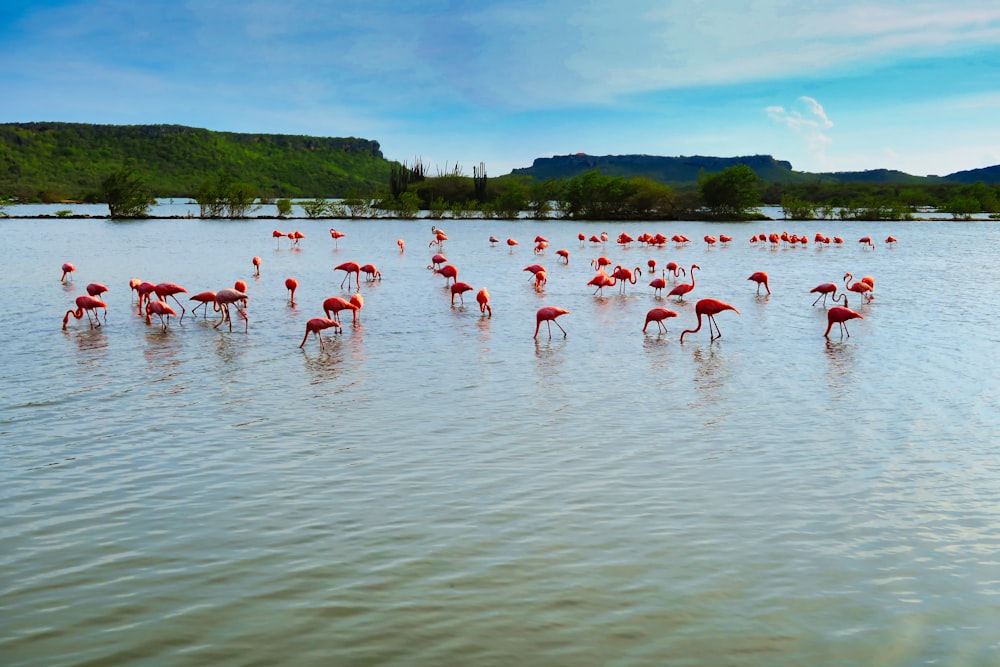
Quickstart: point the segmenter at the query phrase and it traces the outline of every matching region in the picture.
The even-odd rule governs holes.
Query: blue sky
[[[1000,164],[1000,4],[993,0],[906,1],[660,0],[393,0],[192,0],[9,0],[0,7],[0,122],[56,121],[119,124],[173,123],[223,131],[362,137],[379,141],[387,159],[425,161],[431,174],[459,166],[467,175],[482,161],[491,177],[530,165],[535,158],[572,153],[731,156],[768,153],[808,172],[890,168],[924,176]]]

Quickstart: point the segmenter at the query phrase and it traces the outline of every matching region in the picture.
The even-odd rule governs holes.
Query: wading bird
[[[335,326],[339,332],[340,326],[338,322],[328,318],[313,318],[307,321],[304,338],[300,344],[299,348],[303,348],[311,332],[319,340],[320,348],[322,351],[324,347],[321,331]]]
[[[100,327],[101,325],[96,309],[101,308],[106,310],[107,307],[105,303],[99,299],[88,295],[82,295],[75,298],[76,309],[67,310],[64,316],[62,329],[66,329],[70,315],[74,316],[78,320],[82,318],[86,312],[91,327]],[[91,319],[91,313],[93,313],[93,319]]]
[[[731,310],[735,312],[739,315],[739,311],[734,307],[719,300],[710,298],[700,300],[696,303],[695,310],[697,317],[697,326],[693,329],[683,331],[680,338],[682,344],[684,336],[688,333],[694,333],[700,330],[702,323],[702,317],[705,315],[710,325],[710,340],[714,341],[717,338],[721,338],[721,332],[714,317],[717,314],[726,310]],[[717,336],[715,332],[719,332]]]
[[[677,285],[669,292],[667,296],[677,296],[677,301],[682,301],[684,296],[692,291],[695,286],[695,281],[694,270],[701,268],[696,264],[692,264],[689,273],[691,279],[691,283],[682,283]]]
[[[834,306],[827,312],[828,322],[828,326],[824,334],[827,339],[834,323],[840,324],[841,336],[846,332],[847,337],[851,337],[847,328],[846,321],[853,319],[864,319],[862,315],[846,307],[846,297],[845,300],[845,306]]]
[[[757,284],[757,293],[759,296],[759,291],[762,284],[765,288],[769,296],[771,293],[768,284],[768,276],[766,272],[755,272],[749,276],[747,280],[755,281]]]
[[[660,332],[667,333],[667,328],[663,321],[668,318],[677,317],[677,313],[668,309],[660,307],[656,307],[648,311],[645,318],[645,321],[642,332],[645,333],[649,323],[654,322],[656,323]]]
[[[533,337],[537,338],[541,322],[545,321],[547,325],[549,334],[549,338],[551,338],[551,323],[555,323],[560,330],[564,333],[564,337],[568,334],[555,319],[561,316],[570,313],[570,311],[560,307],[550,306],[546,306],[539,309],[536,313],[536,329]]]

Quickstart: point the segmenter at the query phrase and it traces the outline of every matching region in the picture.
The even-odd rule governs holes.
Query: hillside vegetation
[[[384,159],[377,141],[355,138],[327,138],[287,135],[226,133],[174,125],[117,126],[64,123],[0,124],[0,195],[28,201],[92,200],[100,190],[103,179],[127,166],[159,197],[191,197],[206,180],[221,175],[249,185],[254,191],[265,197],[340,197],[352,192],[371,193],[388,182],[391,163]]]

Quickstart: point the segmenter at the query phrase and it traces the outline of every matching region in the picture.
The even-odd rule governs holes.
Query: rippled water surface
[[[471,292],[452,308],[444,278],[430,271],[430,221],[333,221],[346,236],[333,243],[327,221],[271,221],[2,219],[0,453],[0,663],[37,666],[119,664],[170,665],[1000,665],[1000,399],[997,346],[998,226],[982,222],[704,224],[442,221],[450,238],[442,249],[463,281],[492,293],[493,318],[482,317]],[[249,282],[248,332],[187,315],[166,330],[137,316],[127,283],[130,278],[180,283],[192,294]],[[349,294],[335,265],[350,260],[379,266],[382,282],[360,284],[365,303],[357,324],[300,346],[306,322],[329,296]],[[807,290],[848,273],[876,277],[874,301],[851,300],[850,336],[824,338],[826,315]],[[693,294],[682,303],[653,296],[648,259],[700,265]],[[685,234],[695,241],[685,247],[598,246],[576,238],[602,232]],[[98,329],[64,314],[92,280],[109,285],[107,322]],[[601,255],[644,272],[636,284],[593,296],[591,260]],[[783,231],[844,236],[844,247],[752,247],[751,234]],[[710,343],[707,327],[678,340],[695,323],[694,302],[717,297],[740,309],[718,315],[722,338]],[[570,309],[557,328],[533,341],[536,310],[546,304]],[[675,309],[667,334],[640,331],[648,308]],[[270,236],[275,224],[304,231],[299,250]],[[544,263],[550,282],[537,293],[523,267]],[[748,274],[767,271],[773,295],[757,296]],[[728,247],[708,247],[700,238],[725,233],[736,238]],[[287,303],[286,277],[300,281],[294,308]],[[72,283],[60,283],[61,263],[76,264]],[[536,233],[551,241],[544,255],[531,252]],[[855,242],[869,233],[878,243],[873,252]],[[557,248],[570,250],[569,264],[557,263]],[[262,274],[254,278],[252,256],[262,257]]]

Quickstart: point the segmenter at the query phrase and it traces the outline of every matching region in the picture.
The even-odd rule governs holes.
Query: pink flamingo
[[[338,296],[334,296],[323,301],[323,310],[327,317],[338,322],[340,321],[339,313],[343,310],[350,310],[354,314],[358,310],[358,306],[348,300]]]
[[[88,295],[82,295],[75,298],[76,309],[67,310],[64,316],[62,329],[66,329],[70,315],[74,316],[78,320],[83,318],[85,312],[92,327],[100,327],[101,323],[96,311],[97,308],[102,308],[106,310],[106,304],[99,299]],[[93,311],[93,319],[90,318]]]
[[[668,298],[671,296],[677,296],[677,301],[679,302],[683,300],[684,296],[691,292],[695,286],[695,281],[694,270],[701,268],[696,264],[692,264],[689,273],[691,279],[691,283],[682,283],[675,286],[668,294]]]
[[[160,319],[163,331],[166,332],[170,316],[177,316],[175,311],[164,301],[157,300],[155,301],[151,300],[147,302],[146,311],[146,325],[151,324],[151,315],[157,315]]]
[[[321,331],[329,328],[334,327],[339,331],[341,326],[338,322],[328,318],[313,318],[307,321],[304,337],[299,347],[301,349],[305,344],[311,332],[319,340],[320,348],[323,351],[324,347]]]
[[[173,298],[182,311],[180,318],[182,320],[185,313],[185,309],[182,303],[177,299],[176,295],[180,293],[187,293],[186,289],[175,283],[165,282],[154,286],[154,291],[158,299],[165,302],[168,297]]]
[[[349,301],[354,307],[352,311],[352,321],[355,326],[357,323],[358,314],[364,305],[364,298],[359,291],[350,297]]]
[[[434,270],[438,269],[449,261],[443,254],[439,253],[432,256],[431,263],[427,268]]]
[[[550,306],[546,306],[539,309],[536,313],[536,329],[533,337],[537,339],[538,332],[542,321],[546,322],[549,334],[549,338],[551,338],[551,323],[555,323],[560,330],[564,333],[564,337],[568,334],[555,319],[561,316],[570,313],[570,311],[560,307]]]
[[[331,236],[331,237],[335,242],[335,248],[338,248],[338,244],[339,238],[345,237],[345,234],[331,227],[329,231]]]
[[[655,321],[661,334],[667,332],[667,328],[663,321],[668,318],[677,317],[677,313],[668,309],[659,307],[648,310],[645,320],[644,326],[642,331],[645,333],[649,323]]]
[[[660,277],[657,277],[650,281],[649,286],[654,287],[654,296],[662,296],[662,290],[666,288],[667,284],[665,277],[665,270],[663,270]]]
[[[762,284],[765,288],[769,296],[771,293],[768,284],[768,276],[766,272],[755,272],[749,276],[747,280],[755,281],[757,284],[757,293],[759,296],[759,290]]]
[[[677,279],[680,274],[684,274],[686,278],[687,274],[686,269],[680,266],[674,261],[669,261],[665,266],[666,271],[671,271],[673,278],[673,282],[677,283]]]
[[[835,303],[842,297],[846,298],[846,294],[837,295],[836,292],[838,288],[836,284],[827,282],[818,285],[809,291],[809,293],[817,293],[819,294],[812,304],[814,307],[822,298],[823,302],[823,306],[825,307],[826,300],[828,295],[832,294],[832,299]]]
[[[700,330],[702,323],[702,317],[705,316],[710,325],[710,340],[714,341],[717,338],[721,338],[721,332],[715,320],[715,315],[726,310],[731,310],[735,312],[739,315],[739,311],[734,307],[719,300],[710,298],[700,300],[696,303],[695,310],[697,317],[697,324],[696,328],[683,331],[680,338],[682,344],[684,336],[688,333],[694,333]],[[715,331],[712,331],[713,324]],[[718,335],[714,334],[718,331]]]
[[[589,286],[596,286],[594,294],[596,296],[599,292],[603,297],[603,288],[608,287],[615,286],[618,282],[610,276],[602,269],[586,284]]]
[[[298,286],[298,281],[294,278],[289,277],[285,281],[285,286],[289,293],[289,304],[293,306],[295,305],[294,296]]]
[[[252,263],[254,267],[255,271],[255,276],[260,276],[260,268],[262,261],[259,256],[254,256],[252,259]]]
[[[454,299],[456,295],[460,297],[461,304],[464,305],[464,293],[468,291],[472,291],[474,288],[467,283],[457,281],[450,286],[451,298],[451,305],[454,306]]]
[[[558,249],[555,254],[564,261],[562,262],[568,265],[569,257],[569,251],[565,249]]]
[[[852,273],[846,273],[844,277],[846,287],[848,291],[852,291],[861,294],[864,299],[864,303],[870,302],[873,298],[871,294],[873,288],[873,284],[867,281],[863,280],[852,283],[849,282],[853,279]]]
[[[396,243],[399,248],[401,254],[404,253],[405,247],[405,243],[403,239],[398,239]]]
[[[149,301],[153,292],[154,292],[156,285],[146,281],[144,281],[135,287],[138,297],[138,314],[142,314],[144,307],[144,303]]]
[[[71,274],[76,270],[74,265],[71,263],[65,263],[61,266],[63,274],[62,272],[61,282],[68,282],[67,277],[69,276],[71,279]]]
[[[205,320],[207,317],[207,312],[208,304],[212,302],[214,311],[218,312],[219,308],[215,301],[216,293],[213,291],[205,291],[191,296],[189,300],[200,302],[192,310],[193,316],[196,316],[196,312],[198,308],[203,308]]]
[[[280,239],[287,235],[283,232],[275,229],[272,233],[272,237],[276,239],[277,247],[280,248]]]
[[[446,264],[439,269],[435,269],[435,273],[445,276],[446,280],[446,287],[449,283],[449,281],[457,280],[458,270],[456,267],[450,264]]]
[[[215,302],[216,306],[222,311],[223,315],[220,319],[214,326],[215,329],[224,321],[229,321],[229,331],[232,332],[232,326],[229,306],[233,305],[245,321],[245,332],[248,332],[248,318],[247,314],[239,304],[247,302],[249,297],[245,292],[227,288],[216,292]]]
[[[517,241],[512,238],[507,238],[506,242],[510,249],[511,254],[512,253],[515,246],[519,245],[518,241]]]
[[[845,306],[834,306],[827,312],[828,322],[828,326],[824,335],[827,339],[834,323],[840,324],[841,334],[843,336],[845,332],[850,338],[849,330],[847,329],[846,322],[852,319],[864,319],[862,315],[846,307],[846,294],[845,297]]]
[[[627,283],[636,284],[639,275],[641,277],[641,268],[637,266],[632,270],[629,269],[620,265],[616,265],[612,273],[612,277],[618,281],[620,288],[620,293],[624,294],[625,292]]]
[[[352,273],[355,274],[357,290],[360,290],[360,266],[357,262],[349,261],[341,264],[335,267],[334,270],[340,270],[345,272],[345,277],[341,284],[341,288],[344,288],[345,282],[349,285],[350,278]]]
[[[366,274],[366,281],[370,282],[374,282],[376,280],[381,281],[381,274],[376,267],[372,264],[365,264],[360,267],[360,271]]]
[[[476,296],[477,301],[480,307],[482,313],[486,314],[488,311],[488,316],[492,317],[492,309],[489,303],[490,301],[490,295],[487,289],[485,288],[480,289]]]

